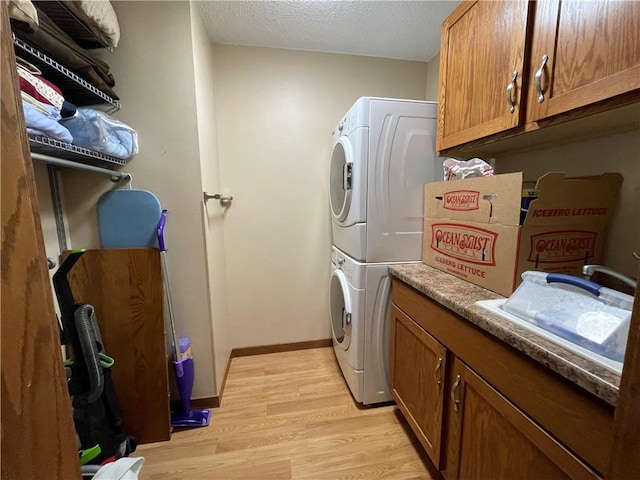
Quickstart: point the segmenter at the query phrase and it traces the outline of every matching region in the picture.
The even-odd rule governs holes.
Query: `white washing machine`
[[[389,263],[367,264],[356,261],[334,246],[332,250],[332,270],[330,288],[330,311],[334,350],[344,377],[356,401],[366,405],[390,401],[392,399],[389,388],[389,348],[391,299],[390,294],[391,281],[388,271]]]
[[[421,258],[423,219],[424,184],[436,180],[443,180],[442,159],[435,157],[435,145],[437,102],[362,97],[352,106],[333,132],[330,180],[330,200],[333,220],[332,224],[333,244],[352,257],[365,263],[415,261]]]

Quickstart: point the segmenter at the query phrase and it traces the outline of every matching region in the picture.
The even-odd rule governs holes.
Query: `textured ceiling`
[[[212,43],[280,48],[381,57],[407,60],[428,61],[439,52],[441,23],[460,2],[456,1],[399,0],[393,1],[303,1],[241,1],[198,1],[209,37]]]

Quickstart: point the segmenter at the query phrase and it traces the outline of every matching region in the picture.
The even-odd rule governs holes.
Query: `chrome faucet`
[[[596,272],[602,273],[608,275],[621,281],[631,287],[635,289],[636,287],[636,281],[632,278],[601,265],[584,265],[582,269],[583,275],[588,279]]]

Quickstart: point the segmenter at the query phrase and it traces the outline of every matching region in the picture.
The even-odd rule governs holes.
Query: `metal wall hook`
[[[218,194],[208,194],[207,192],[203,192],[203,200],[205,203],[210,199],[214,199],[219,200],[220,204],[223,206],[228,206],[232,202],[233,198],[232,196],[225,196],[221,194],[217,193]]]
[[[640,253],[639,255],[636,251],[632,252],[632,255],[636,260],[640,260]]]

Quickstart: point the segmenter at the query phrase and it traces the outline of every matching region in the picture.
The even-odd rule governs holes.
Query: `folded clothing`
[[[84,79],[99,90],[117,100],[119,98],[111,87],[115,85],[113,77],[109,72],[109,65],[105,62],[92,56],[77,44],[44,13],[39,11],[39,26],[34,32],[24,27],[24,23],[18,22],[13,25],[13,30],[16,36],[20,38],[30,45],[40,50]],[[69,92],[66,92],[72,102],[74,100]]]
[[[73,144],[86,148],[125,160],[138,153],[138,144],[137,133],[134,129],[105,113],[91,108],[78,108],[75,117],[60,120],[62,124],[70,131],[74,138]]]
[[[47,103],[41,102],[36,99],[25,92],[21,90],[21,96],[23,101],[31,105],[36,110],[57,121],[63,118],[68,118],[74,116],[77,110],[76,106],[65,100],[59,110],[55,107]]]
[[[21,90],[21,95],[22,101],[28,104],[32,107],[37,111],[52,119],[58,121],[61,117],[60,110],[53,106],[47,103],[38,100],[27,93]]]
[[[66,0],[65,3],[68,4],[77,5],[82,14],[86,16],[86,23],[88,24],[99,33],[97,35],[109,46],[114,48],[117,47],[120,37],[120,32],[119,23],[115,12],[111,4],[108,0],[84,0],[74,1]]]
[[[52,83],[40,76],[34,75],[27,70],[22,65],[18,64],[17,69],[19,77],[20,90],[28,94],[32,97],[40,102],[46,103],[54,106],[59,110],[61,109],[65,99],[62,95],[60,89]]]
[[[52,111],[50,117],[44,114],[23,100],[23,110],[28,133],[50,137],[65,143],[73,143],[73,137],[69,130],[59,123],[54,118],[60,116],[55,114],[55,107],[49,106]]]
[[[30,0],[9,0],[8,7],[9,17],[28,24],[28,28],[33,29],[37,28],[39,22],[36,8]]]
[[[95,48],[101,46],[105,46],[113,48],[117,47],[120,37],[120,29],[116,13],[108,0],[47,0],[45,1],[34,1],[37,8],[45,13],[52,19],[71,37],[80,45],[85,48]]]
[[[61,117],[63,118],[67,118],[71,117],[75,115],[77,111],[77,107],[73,104],[70,102],[65,100],[63,103],[61,110]]]

